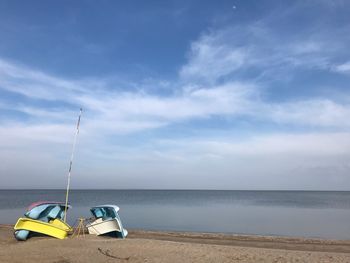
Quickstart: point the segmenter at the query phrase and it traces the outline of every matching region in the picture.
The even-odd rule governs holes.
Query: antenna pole
[[[77,124],[76,131],[73,144],[70,161],[68,175],[67,187],[66,192],[65,208],[64,215],[64,222],[66,222],[67,212],[68,200],[69,196],[69,192],[71,176],[72,165],[73,161],[75,148],[79,132],[80,121],[82,112],[82,108],[80,108],[80,111]]]

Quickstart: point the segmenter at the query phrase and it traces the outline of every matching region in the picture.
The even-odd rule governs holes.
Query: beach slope
[[[251,236],[216,234],[167,232],[141,231],[130,231],[129,237],[125,240],[93,236],[89,236],[59,240],[48,237],[34,237],[25,242],[19,242],[14,240],[12,226],[1,225],[0,230],[0,262],[53,262],[57,263],[82,262],[182,262],[312,262],[350,262],[350,241],[338,241],[311,239],[275,237]]]

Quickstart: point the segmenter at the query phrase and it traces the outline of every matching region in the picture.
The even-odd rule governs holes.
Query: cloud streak
[[[241,82],[233,81],[222,84],[213,84],[206,87],[197,86],[193,89],[186,89],[186,86],[178,86],[180,91],[174,95],[166,97],[138,92],[114,91],[107,87],[95,91],[90,85],[86,85],[85,81],[73,81],[54,77],[39,71],[29,70],[25,68],[2,60],[0,64],[0,78],[1,88],[11,92],[23,95],[31,99],[43,101],[55,100],[68,104],[69,108],[49,108],[34,103],[30,106],[21,103],[13,104],[3,101],[1,108],[20,112],[29,116],[30,122],[18,129],[23,131],[28,127],[27,134],[35,134],[29,129],[43,128],[43,123],[48,122],[47,130],[49,133],[51,124],[65,126],[74,119],[74,110],[72,105],[81,106],[87,111],[89,116],[86,121],[85,126],[90,134],[124,134],[152,129],[156,129],[194,119],[204,119],[216,116],[226,116],[230,118],[246,117],[255,120],[261,120],[281,125],[293,125],[324,128],[338,128],[343,129],[349,127],[347,120],[350,113],[350,105],[338,103],[328,98],[317,98],[287,102],[271,102],[262,100],[261,87],[255,82]],[[8,124],[2,123],[3,129],[12,129],[17,126],[11,122]]]
[[[4,62],[0,66],[0,76],[1,88],[16,93],[32,98],[44,100],[56,100],[76,105],[81,105],[100,117],[104,116],[108,119],[124,120],[128,119],[133,120],[139,118],[159,120],[169,123],[175,121],[193,118],[204,118],[214,115],[252,115],[273,121],[282,122],[293,122],[306,125],[335,126],[341,126],[346,123],[345,119],[349,112],[349,107],[328,99],[317,98],[284,103],[270,103],[261,99],[260,87],[256,83],[234,82],[189,90],[183,89],[180,93],[170,97],[165,97],[137,92],[116,92],[108,90],[94,92],[94,90],[84,89],[84,82],[64,80],[39,72],[34,71],[26,72],[23,68],[12,65],[3,70]],[[59,118],[72,112],[71,110],[61,115],[56,108],[50,111],[39,106],[10,105],[4,101],[1,107],[20,111],[38,118],[44,117]],[[11,72],[21,72],[21,78]]]
[[[350,74],[350,61],[349,61],[345,62],[345,63],[334,66],[333,69],[336,72],[346,74]]]

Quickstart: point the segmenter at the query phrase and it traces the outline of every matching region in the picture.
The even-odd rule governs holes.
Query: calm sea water
[[[350,192],[283,191],[224,191],[170,190],[71,190],[70,195],[70,202],[73,207],[68,214],[68,220],[72,225],[78,217],[90,217],[89,207],[100,204],[116,204],[121,208],[120,213],[124,227],[133,229],[190,231],[266,235],[281,235],[343,239],[350,239]],[[0,190],[0,223],[7,223],[14,224],[18,217],[22,216],[26,208],[30,203],[40,200],[64,201],[65,190]]]

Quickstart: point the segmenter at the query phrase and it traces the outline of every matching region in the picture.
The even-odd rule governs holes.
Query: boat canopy
[[[96,206],[91,208],[90,210],[92,214],[96,219],[100,218],[104,219],[109,218],[117,218],[118,216],[119,207],[114,205],[99,205],[101,206]]]
[[[57,218],[62,220],[64,216],[65,204],[61,202],[42,201],[31,204],[25,214],[25,215],[28,219],[29,218],[46,222],[50,221],[51,219],[55,219]]]
[[[50,201],[38,201],[33,203],[28,206],[27,211],[29,211],[33,209],[35,207],[43,205],[57,205],[65,207],[65,203],[64,202]],[[72,207],[68,204],[67,208],[71,208]]]

